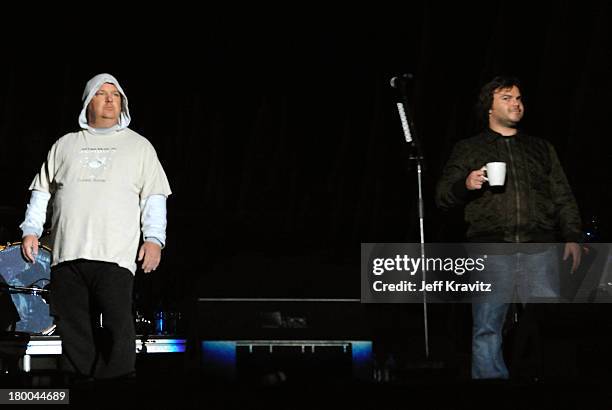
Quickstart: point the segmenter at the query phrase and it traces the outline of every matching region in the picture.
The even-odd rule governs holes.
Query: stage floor
[[[409,378],[382,383],[371,382],[367,383],[346,379],[330,380],[316,373],[297,378],[288,377],[284,380],[263,377],[249,382],[227,383],[213,379],[197,371],[171,371],[167,369],[159,368],[138,373],[135,379],[115,382],[94,382],[70,386],[70,403],[91,406],[133,404],[164,408],[247,409],[255,408],[278,409],[458,409],[492,408],[497,409],[612,409],[612,393],[609,388],[610,380],[589,381],[574,380],[552,383],[543,381],[536,383],[514,382],[482,382],[449,380],[443,377]],[[37,388],[29,385],[27,380],[10,380],[4,375],[0,379],[3,388]],[[66,388],[60,384],[38,388]]]

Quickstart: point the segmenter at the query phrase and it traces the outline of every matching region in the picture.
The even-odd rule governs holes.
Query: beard
[[[502,119],[501,117],[498,121],[501,125],[510,128],[517,128],[519,123],[522,120],[523,116],[521,112],[521,114],[515,113],[510,113]]]

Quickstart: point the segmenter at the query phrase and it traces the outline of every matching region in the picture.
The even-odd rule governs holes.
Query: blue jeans
[[[508,255],[488,255],[484,270],[480,279],[491,284],[495,291],[491,296],[472,305],[473,322],[472,337],[472,379],[509,379],[509,373],[503,358],[502,341],[502,332],[510,301],[518,301],[526,303],[536,298],[556,298],[560,297],[559,278],[559,265],[555,248],[551,248],[545,252],[533,254],[519,253]]]

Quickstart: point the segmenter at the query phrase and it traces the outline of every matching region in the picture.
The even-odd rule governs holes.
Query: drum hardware
[[[0,248],[0,275],[0,290],[9,294],[21,319],[15,325],[16,331],[32,334],[49,335],[56,329],[49,312],[48,299],[51,293],[49,289],[50,285],[50,269],[52,257],[51,250],[43,245],[39,246],[39,250],[34,263],[26,261],[21,252],[21,243],[17,242]]]
[[[23,293],[37,296],[41,296],[43,300],[47,303],[47,298],[41,294],[49,293],[49,290],[45,288],[35,287],[29,287],[17,286],[0,283],[0,289],[8,290],[9,293]]]

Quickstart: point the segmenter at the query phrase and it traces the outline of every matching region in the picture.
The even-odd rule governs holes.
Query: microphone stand
[[[409,108],[406,83],[413,78],[412,74],[404,74],[397,77],[393,77],[390,82],[391,86],[399,91],[399,97],[396,103],[405,139],[410,147],[410,152],[409,159],[415,163],[417,172],[416,174],[418,190],[418,210],[420,241],[421,265],[422,280],[426,282],[425,249],[424,224],[424,207],[422,183],[422,175],[424,163],[424,157],[421,145],[410,116],[408,112]],[[423,311],[425,356],[427,360],[429,357],[428,313],[427,308],[427,293],[423,290]]]

